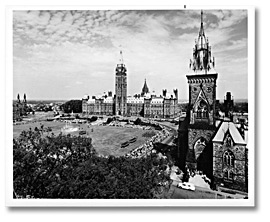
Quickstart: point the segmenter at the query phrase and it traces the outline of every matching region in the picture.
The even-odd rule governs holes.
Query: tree
[[[61,109],[66,113],[73,113],[71,112],[77,113],[81,113],[82,111],[82,101],[80,100],[71,100],[61,105]]]
[[[158,198],[159,182],[169,181],[169,176],[166,171],[168,161],[153,154],[145,158],[135,159],[124,157],[109,156],[108,158],[101,157],[97,155],[95,150],[92,146],[92,142],[91,138],[77,136],[65,135],[60,134],[56,136],[44,128],[26,131],[23,131],[19,138],[13,140],[13,174],[14,190],[17,195],[24,198],[28,196],[35,198],[77,198],[81,199],[90,198],[102,198],[106,199],[123,198],[135,199],[142,198]]]

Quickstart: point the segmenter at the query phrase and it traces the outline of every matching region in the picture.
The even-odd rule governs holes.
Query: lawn
[[[130,128],[111,126],[89,126],[86,124],[72,124],[73,127],[78,127],[82,130],[84,130],[88,133],[85,136],[91,137],[93,141],[92,143],[97,152],[102,155],[110,155],[119,156],[124,155],[135,148],[143,144],[148,138],[141,136],[146,130],[135,128]],[[53,133],[57,134],[61,132],[61,128],[66,124],[63,122],[53,122],[44,121],[40,122],[36,122],[19,125],[13,125],[13,134],[14,138],[18,137],[20,133],[24,130],[28,130],[30,128],[34,129],[36,127],[40,128],[42,124],[46,127],[51,127],[53,132]],[[121,148],[121,143],[125,142],[134,137],[138,137],[137,138],[136,142],[132,143],[128,146],[124,148]],[[79,131],[71,133],[75,135],[79,135]]]

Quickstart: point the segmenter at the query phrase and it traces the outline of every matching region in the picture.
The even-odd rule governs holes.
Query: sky
[[[17,10],[13,12],[13,98],[16,99],[18,92],[22,97],[25,92],[28,100],[43,99],[63,100],[80,99],[86,94],[90,96],[103,94],[108,91],[115,93],[115,68],[120,58],[120,50],[123,50],[123,59],[127,69],[127,83],[128,95],[133,95],[141,92],[145,78],[150,91],[160,95],[164,89],[171,93],[174,88],[178,88],[178,95],[180,100],[188,100],[188,85],[186,75],[190,73],[189,64],[195,44],[195,40],[198,36],[200,27],[200,10],[124,10],[50,11],[40,11],[36,10],[28,11]],[[205,34],[212,48],[212,54],[215,58],[215,69],[218,73],[217,86],[217,99],[223,100],[226,92],[230,91],[235,99],[248,99],[247,24],[247,10],[203,10],[203,17]]]

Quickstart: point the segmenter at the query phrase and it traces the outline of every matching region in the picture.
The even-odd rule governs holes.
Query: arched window
[[[223,155],[223,164],[228,165],[228,161],[229,157],[227,150]]]
[[[208,108],[207,103],[203,100],[202,100],[198,103],[197,108],[197,112],[196,110],[197,118],[201,119],[205,119],[208,118]]]
[[[233,152],[229,150],[226,150],[223,155],[223,164],[229,166],[234,167],[234,162],[235,158]]]
[[[234,155],[232,154],[230,155],[229,156],[229,165],[233,167],[234,167]]]

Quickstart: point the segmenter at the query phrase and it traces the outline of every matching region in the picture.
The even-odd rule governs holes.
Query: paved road
[[[176,187],[176,183],[174,182],[171,186],[169,191],[168,198],[173,199],[242,199],[245,197],[241,195],[233,195],[222,192],[216,191],[206,188],[195,186],[196,187],[195,191],[192,191],[186,190]]]
[[[170,126],[168,122],[166,125],[166,122],[161,122],[163,123],[158,122],[159,124],[164,126],[169,129],[171,130],[169,130],[170,132],[170,136],[169,136],[165,139],[162,141],[162,143],[168,145],[172,145],[172,143],[174,139],[177,135],[177,131],[175,127]]]

